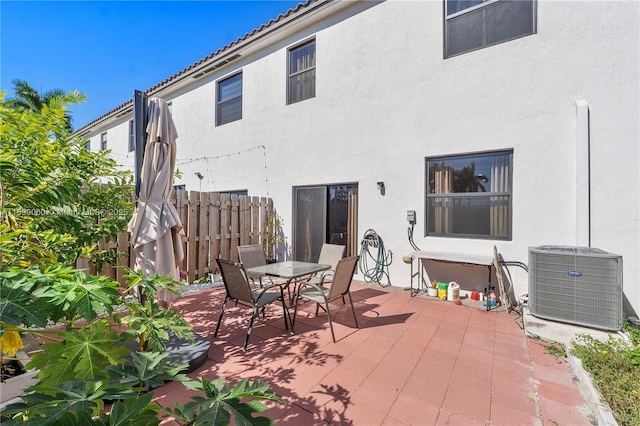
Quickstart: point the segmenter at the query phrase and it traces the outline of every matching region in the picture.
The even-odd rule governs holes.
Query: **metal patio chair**
[[[266,306],[278,300],[282,302],[286,331],[290,323],[292,332],[293,332],[293,324],[289,315],[289,311],[286,307],[283,291],[281,287],[267,288],[252,288],[246,275],[243,265],[223,259],[216,259],[222,275],[224,285],[226,290],[226,294],[215,330],[214,336],[217,336],[219,329],[226,307],[227,301],[232,300],[239,304],[252,308],[252,313],[243,348],[245,352],[251,333],[253,324],[256,317],[262,312],[263,314]]]
[[[359,328],[355,311],[350,292],[350,288],[355,270],[358,264],[359,256],[352,256],[340,260],[337,266],[330,287],[322,287],[316,284],[308,282],[303,282],[300,287],[296,295],[292,329],[295,324],[298,306],[301,302],[308,301],[316,303],[316,308],[315,315],[317,316],[319,308],[322,308],[327,314],[329,324],[332,336],[333,342],[336,342],[329,305],[331,301],[340,298],[344,300],[344,296],[348,295],[356,327]]]
[[[308,279],[308,282],[322,286],[331,282],[333,278],[338,263],[343,257],[345,250],[345,246],[326,243],[322,246],[318,262],[318,264],[331,265],[331,269],[314,275]]]
[[[244,267],[246,269],[264,265],[266,264],[266,258],[262,246],[259,244],[254,244],[252,245],[243,245],[237,247],[240,262]],[[276,284],[280,285],[285,283],[284,281],[271,278],[267,276],[257,274],[253,274],[249,272],[247,276],[255,285],[264,286],[270,286]]]

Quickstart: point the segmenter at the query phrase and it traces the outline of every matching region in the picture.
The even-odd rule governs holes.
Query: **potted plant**
[[[431,283],[430,281],[428,288],[427,287],[428,296],[435,297],[439,296],[438,295],[438,291],[437,287],[438,283],[437,281],[432,281]]]
[[[277,254],[278,244],[284,242],[286,238],[285,239],[283,228],[283,220],[278,214],[274,213],[268,216],[264,228],[262,236],[262,243],[267,263],[275,263],[277,260]]]

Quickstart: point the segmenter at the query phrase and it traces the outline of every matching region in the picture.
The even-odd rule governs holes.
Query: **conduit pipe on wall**
[[[589,105],[586,99],[576,101],[577,126],[576,167],[576,203],[576,245],[587,247],[591,247],[591,202],[590,197],[591,193],[590,178],[590,128]]]

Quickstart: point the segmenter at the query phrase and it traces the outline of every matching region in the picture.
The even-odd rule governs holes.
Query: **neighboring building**
[[[394,256],[389,272],[394,286],[410,286],[410,267],[400,259],[413,250],[408,237],[407,211],[416,211],[414,241],[421,249],[466,254],[492,254],[494,244],[506,259],[528,263],[528,247],[543,245],[588,245],[624,256],[624,285],[628,315],[640,313],[640,210],[639,1],[538,1],[317,1],[303,4],[145,91],[170,101],[178,135],[178,166],[184,176],[175,184],[210,191],[246,191],[250,195],[270,195],[284,221],[292,259],[314,259],[323,241],[357,244],[367,229],[375,229]],[[98,150],[104,140],[118,162],[133,170],[132,131],[132,102],[125,103],[76,132],[90,139],[92,149]],[[459,278],[463,289],[476,290],[486,286],[486,272],[448,264],[429,275],[440,280]],[[517,296],[527,292],[527,274],[517,268],[513,272]]]

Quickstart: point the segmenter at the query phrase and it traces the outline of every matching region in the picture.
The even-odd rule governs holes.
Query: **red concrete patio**
[[[243,378],[267,382],[286,405],[268,404],[271,408],[263,414],[285,425],[548,425],[593,425],[568,363],[547,352],[546,343],[524,336],[519,315],[499,309],[488,312],[475,302],[467,301],[461,306],[423,296],[410,297],[408,292],[396,288],[384,289],[376,285],[355,281],[352,290],[360,328],[355,329],[350,307],[337,301],[332,304],[337,344],[332,342],[326,316],[322,312],[315,318],[313,305],[307,304],[298,313],[295,334],[285,331],[281,306],[275,305],[267,309],[266,319],[257,320],[246,353],[241,350],[248,321],[248,309],[229,304],[218,337],[212,337],[224,295],[223,287],[192,293],[177,301],[174,305],[194,327],[194,331],[211,339],[210,359],[190,376],[201,376],[213,380],[224,376],[233,383]],[[187,402],[192,392],[179,383],[173,382],[155,390],[156,401],[164,406]]]

